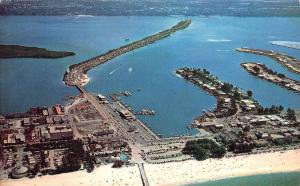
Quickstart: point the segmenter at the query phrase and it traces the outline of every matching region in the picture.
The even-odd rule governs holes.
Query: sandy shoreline
[[[295,172],[300,171],[300,150],[295,150],[287,151],[283,153],[277,152],[261,154],[250,155],[219,159],[210,159],[202,161],[191,160],[179,163],[172,163],[155,165],[149,164],[145,165],[145,167],[150,185],[167,185],[186,184],[202,182],[221,179],[235,177],[263,174],[286,172]],[[167,172],[164,174],[161,172]],[[165,177],[161,177],[162,174]]]
[[[234,157],[218,159],[209,159],[204,161],[188,160],[190,161],[168,163],[164,164],[144,164],[146,174],[150,185],[177,185],[214,180],[225,178],[262,174],[286,172],[293,172],[300,171],[300,149],[296,150],[291,150],[283,153],[277,152]],[[4,180],[0,182],[0,186],[71,186],[94,185],[100,186],[107,185],[142,185],[139,170],[137,166],[127,167],[116,169],[111,168],[111,165],[105,165],[95,169],[92,173],[88,173],[85,171],[79,171],[70,173],[48,176],[43,176],[38,178],[32,179],[27,178],[18,180]]]
[[[83,86],[87,85],[90,81],[90,79],[87,74],[83,74],[82,77],[83,75],[83,79],[81,85],[82,86]]]
[[[48,175],[32,179],[26,178],[15,180],[9,179],[11,180],[6,180],[0,181],[0,186],[84,186],[88,185],[99,186],[110,186],[108,185],[120,186],[142,185],[142,180],[141,182],[139,170],[137,164],[136,166],[126,167],[118,169],[114,168],[114,169],[110,167],[113,165],[104,165],[96,169],[91,173],[87,173],[85,170],[68,173],[53,175]]]

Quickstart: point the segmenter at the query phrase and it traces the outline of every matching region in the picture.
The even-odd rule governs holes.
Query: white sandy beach
[[[189,160],[189,161],[160,164],[146,164],[144,165],[148,180],[151,186],[158,185],[174,185],[227,178],[232,177],[271,173],[286,172],[300,171],[300,150],[293,150],[282,153],[278,152],[262,154],[243,156],[219,159],[210,159],[203,161]],[[106,165],[95,169],[91,174],[84,171],[48,176],[32,179],[8,180],[0,182],[2,186],[76,186],[91,185],[95,186],[114,185],[138,185],[142,185],[139,171],[137,166],[115,169],[111,168],[111,165]]]
[[[145,168],[149,182],[151,186],[156,185],[175,185],[179,183],[183,184],[213,180],[232,177],[245,176],[259,174],[263,174],[283,172],[289,172],[300,171],[300,150],[294,150],[292,151],[287,151],[283,153],[278,152],[234,157],[230,158],[216,159],[210,159],[202,161],[191,160],[179,163],[172,163],[155,165],[149,164],[145,165]]]
[[[51,175],[43,176],[38,178],[30,179],[26,178],[17,180],[12,180],[0,181],[0,186],[125,186],[138,185],[142,185],[142,180],[141,182],[138,166],[127,167],[119,168],[111,168],[112,165],[105,165],[95,169],[92,173],[88,173],[84,170],[85,171],[80,171],[55,175]]]
[[[90,79],[87,74],[83,74],[82,77],[83,75],[81,86],[83,86],[87,85],[90,81]]]

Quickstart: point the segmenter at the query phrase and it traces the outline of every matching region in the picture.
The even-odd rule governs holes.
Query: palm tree
[[[250,90],[248,90],[247,93],[247,95],[249,98],[253,96],[253,92]]]

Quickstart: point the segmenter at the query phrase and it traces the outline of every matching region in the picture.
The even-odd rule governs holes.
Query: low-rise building
[[[73,139],[73,131],[71,127],[72,126],[49,126],[48,128],[50,136],[50,140],[56,140],[69,139]]]
[[[60,105],[56,105],[55,108],[56,114],[59,115],[63,115],[63,113],[62,109]]]
[[[48,116],[49,114],[47,109],[43,109],[43,114],[44,116]]]

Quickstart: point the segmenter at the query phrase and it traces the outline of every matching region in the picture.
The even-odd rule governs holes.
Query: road
[[[113,124],[113,126],[117,131],[122,133],[122,134],[125,138],[129,139],[129,136],[126,135],[127,131],[123,131],[123,128],[120,127],[120,125],[111,114],[106,111],[105,109],[94,96],[86,91],[83,87],[79,86],[77,86],[79,90],[83,93],[85,98],[93,105],[102,117],[106,119],[107,122]],[[138,165],[142,181],[143,185],[144,186],[149,186],[149,183],[144,169],[143,160],[141,156],[141,145],[138,143],[131,143],[129,140],[128,142],[129,144],[132,149],[133,153],[133,161],[135,161]]]

